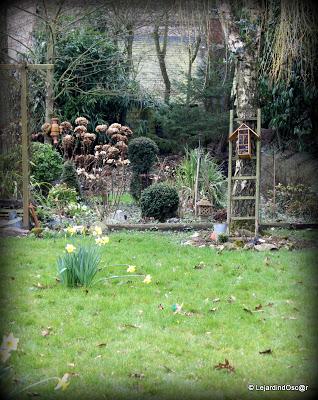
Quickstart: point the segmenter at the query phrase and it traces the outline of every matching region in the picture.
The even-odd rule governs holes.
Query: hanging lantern
[[[197,201],[198,213],[198,214],[201,219],[205,219],[209,218],[212,214],[213,205],[212,204],[207,198],[202,198],[198,203]]]
[[[60,131],[59,122],[58,118],[52,118],[51,121],[51,129],[50,136],[51,136],[53,140],[53,144],[56,145],[58,144],[58,138],[60,134]]]

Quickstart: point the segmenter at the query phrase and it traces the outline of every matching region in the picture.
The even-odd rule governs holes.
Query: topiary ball
[[[63,160],[60,154],[49,144],[45,144],[38,142],[33,142],[31,145],[31,174],[37,183],[51,183],[59,178],[62,171]]]
[[[179,204],[179,197],[176,189],[164,183],[157,183],[152,185],[143,191],[141,195],[140,202],[141,211],[143,217],[152,217],[162,222],[169,218],[176,216]]]
[[[156,160],[156,157],[159,151],[157,144],[151,139],[146,137],[141,136],[131,140],[128,146],[128,159],[130,160],[132,168],[134,172],[140,174],[144,174],[148,173]]]

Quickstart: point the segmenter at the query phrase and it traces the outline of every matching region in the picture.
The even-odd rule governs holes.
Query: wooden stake
[[[259,213],[260,191],[260,169],[261,155],[260,151],[261,145],[261,111],[259,108],[257,111],[257,133],[259,136],[259,138],[256,143],[256,185],[255,198],[256,196],[255,203],[255,236],[259,235],[258,234],[259,228]]]
[[[21,69],[21,109],[22,143],[22,173],[23,185],[22,189],[23,197],[23,226],[25,229],[29,229],[29,200],[30,196],[29,191],[29,148],[28,125],[28,111],[27,100],[28,96],[27,85],[27,67],[25,63]]]
[[[229,141],[229,147],[228,168],[228,191],[227,212],[227,220],[228,228],[227,226],[228,235],[230,235],[231,214],[231,207],[232,187],[232,141]],[[234,111],[230,109],[230,114],[229,133],[229,137],[233,131],[233,119]]]

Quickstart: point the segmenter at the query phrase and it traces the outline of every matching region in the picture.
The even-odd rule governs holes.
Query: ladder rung
[[[254,200],[257,198],[254,196],[234,196],[230,199],[235,200]]]
[[[232,161],[236,161],[242,159],[238,157],[234,157],[233,156]],[[258,158],[255,156],[250,157],[249,159],[255,160]]]
[[[232,217],[229,219],[234,220],[255,220],[255,216],[247,216],[243,217]]]
[[[234,121],[257,121],[257,117],[251,117],[249,118],[234,118]]]
[[[235,176],[231,178],[233,179],[231,180],[256,180],[256,176]]]

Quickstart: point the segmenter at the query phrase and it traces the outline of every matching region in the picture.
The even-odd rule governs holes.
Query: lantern
[[[207,198],[203,198],[198,202],[197,203],[198,211],[198,215],[199,215],[201,219],[206,219],[212,215],[212,204]]]
[[[248,158],[249,160],[252,156],[251,137],[253,134],[258,139],[259,139],[259,135],[255,132],[248,126],[244,123],[243,123],[229,136],[229,140],[233,141],[237,139],[237,154],[239,158],[243,159]]]
[[[51,129],[50,136],[51,136],[53,140],[53,144],[56,145],[58,144],[58,138],[60,134],[60,131],[59,122],[58,118],[52,118],[51,121]]]

